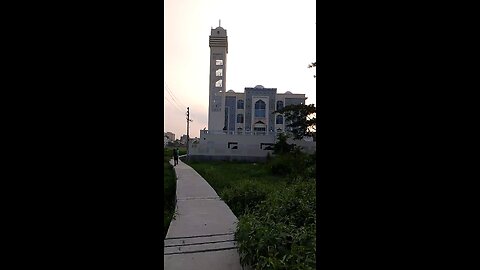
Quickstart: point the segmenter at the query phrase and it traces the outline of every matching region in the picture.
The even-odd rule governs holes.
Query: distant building
[[[180,139],[180,143],[186,145],[187,143],[187,135],[182,135]]]
[[[175,140],[175,134],[171,132],[165,132],[164,135],[165,136],[171,141],[169,142],[174,142]]]
[[[164,146],[167,146],[170,140],[169,139],[165,134],[164,136]]]

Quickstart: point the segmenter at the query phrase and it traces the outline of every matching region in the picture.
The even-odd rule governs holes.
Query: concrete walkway
[[[179,160],[179,164],[174,167],[177,177],[176,197],[177,197],[175,216],[170,225],[164,243],[164,270],[188,270],[192,269],[201,270],[242,270],[234,236],[237,219],[229,208],[219,197],[213,188],[192,168]],[[169,162],[173,165],[173,159]]]

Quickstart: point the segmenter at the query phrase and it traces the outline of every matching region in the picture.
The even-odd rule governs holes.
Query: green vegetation
[[[310,155],[300,152],[296,147],[285,145],[287,140],[281,139],[276,147],[275,156],[264,163],[214,162],[191,162],[190,165],[205,178],[232,210],[239,220],[235,236],[239,247],[242,265],[249,265],[256,269],[316,269],[316,182],[315,178],[316,166],[316,155]]]
[[[232,185],[237,185],[238,182],[242,180],[255,180],[259,182],[276,184],[277,183],[285,180],[288,178],[276,176],[271,174],[269,167],[266,163],[257,163],[235,162],[222,161],[208,162],[202,162],[192,161],[188,164],[193,168],[208,181],[209,184],[215,189],[217,193],[221,193],[226,188]]]
[[[172,152],[174,148],[178,148],[179,150],[179,155],[183,155],[187,153],[187,151],[186,146],[180,146],[176,147],[170,146],[168,146],[163,149],[168,149],[169,152],[170,150],[170,157],[173,157],[173,152]]]
[[[285,121],[290,124],[285,125],[290,128],[290,132],[295,140],[299,140],[306,136],[316,136],[316,108],[314,104],[308,104],[310,105],[302,104],[298,104],[294,105],[290,105],[286,106],[281,109],[274,112],[275,113],[280,113],[284,115]]]
[[[258,205],[257,209],[239,218],[239,223],[235,234],[239,248],[240,258],[242,265],[252,265],[256,269],[316,269],[316,193],[315,180],[293,183],[282,190],[277,190],[269,196],[266,201]]]
[[[267,195],[277,189],[281,187],[285,186],[284,182],[279,182],[276,186],[274,182],[268,183],[263,182],[256,180],[248,179],[246,180],[239,180],[236,184],[229,187],[225,189],[220,193],[220,197],[227,203],[232,211],[237,217],[242,215],[255,209],[256,206],[267,199]]]
[[[173,155],[172,149],[164,148],[164,197],[164,229],[163,234],[165,238],[167,232],[172,218],[175,210],[175,205],[176,183],[176,176],[173,167],[169,162]]]

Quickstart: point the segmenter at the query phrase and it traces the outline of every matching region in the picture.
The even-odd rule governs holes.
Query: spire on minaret
[[[221,27],[221,19],[219,19],[219,27]]]

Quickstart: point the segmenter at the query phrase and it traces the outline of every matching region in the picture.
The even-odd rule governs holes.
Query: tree
[[[308,68],[311,68],[316,67],[316,62],[312,62],[314,63],[309,64]],[[314,78],[316,78],[316,75],[314,75]]]
[[[316,131],[316,109],[314,104],[304,105],[306,104],[298,104],[296,105],[288,105],[281,109],[274,112],[284,114],[285,120],[290,123],[286,126],[291,128],[291,132],[294,140],[299,140],[307,136],[313,136]]]
[[[288,136],[287,135],[283,133],[279,133],[277,137],[277,141],[274,145],[273,149],[273,153],[276,155],[284,154],[289,153],[294,149],[294,146],[290,144],[287,143]]]

